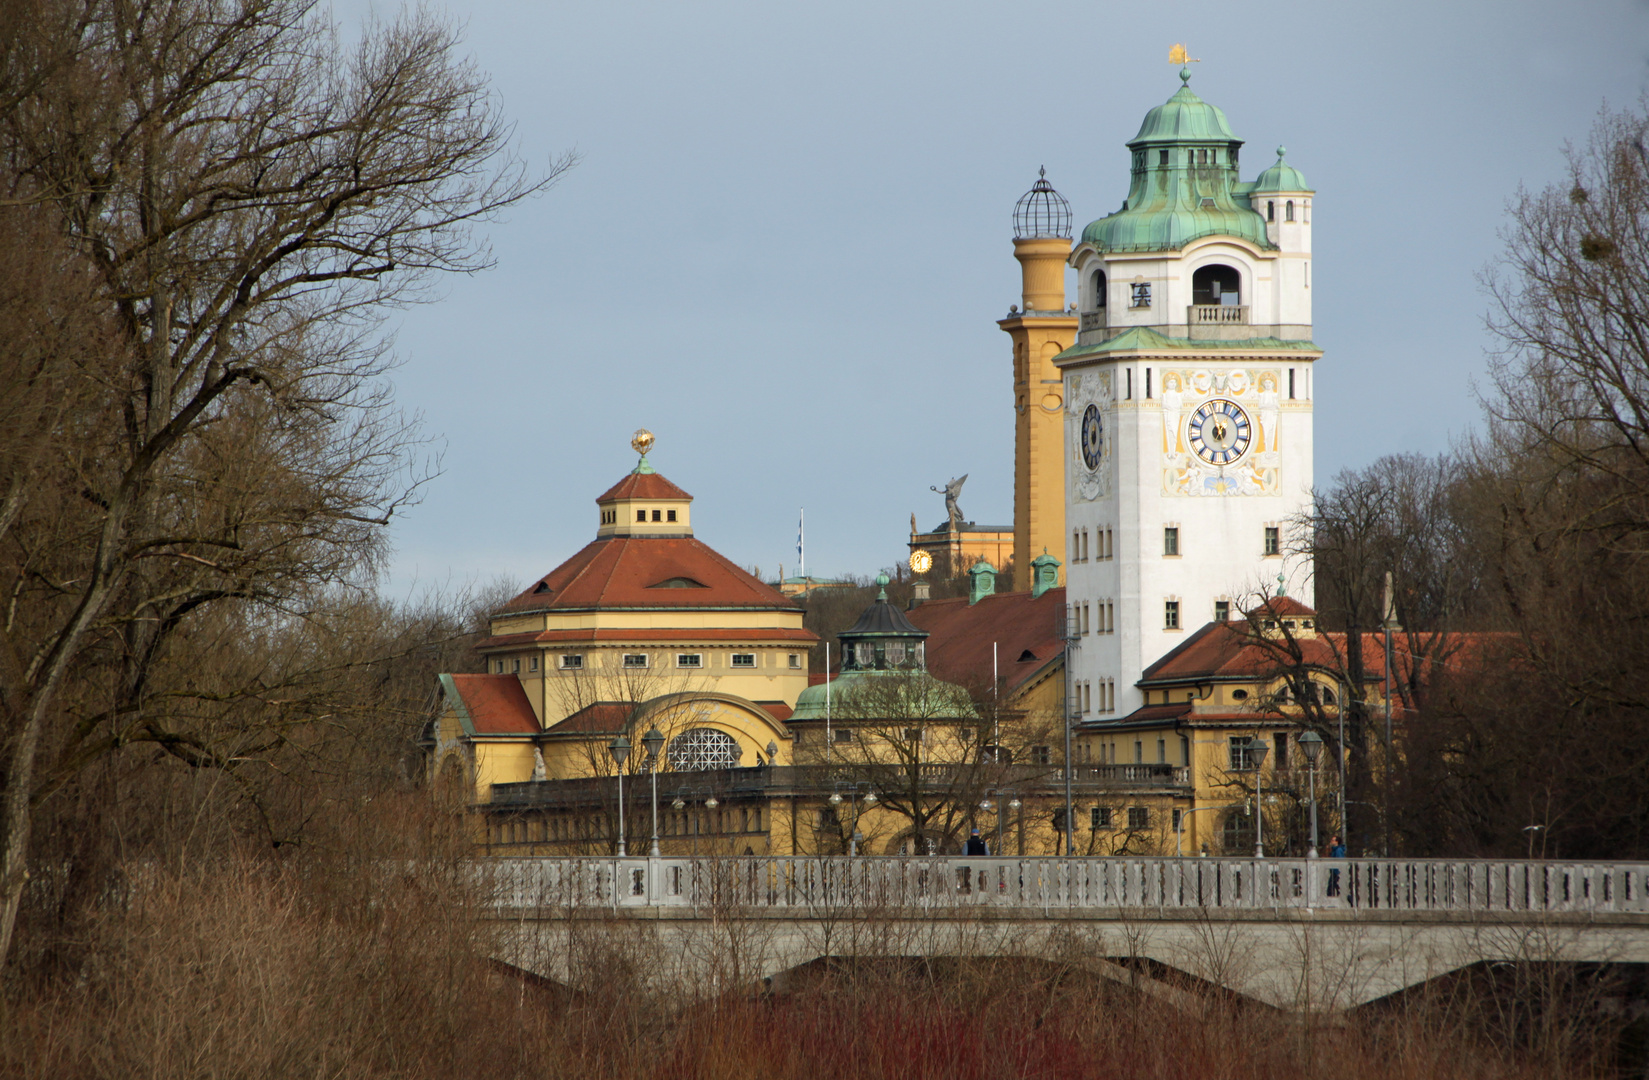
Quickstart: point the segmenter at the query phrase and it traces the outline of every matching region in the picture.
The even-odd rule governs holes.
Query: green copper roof
[[[1284,162],[1286,148],[1280,145],[1277,149],[1277,162],[1260,174],[1255,183],[1250,187],[1250,191],[1257,193],[1284,192],[1292,193],[1313,191],[1298,170]]]
[[[1080,239],[1105,252],[1174,251],[1201,237],[1216,235],[1235,237],[1263,249],[1273,249],[1263,220],[1233,190],[1239,183],[1237,156],[1242,142],[1233,135],[1222,111],[1191,92],[1187,82],[1165,103],[1149,111],[1137,135],[1128,145],[1133,154],[1131,188],[1121,210],[1087,225]]]
[[[1321,352],[1311,340],[1295,340],[1266,337],[1215,341],[1168,336],[1148,327],[1133,327],[1103,342],[1085,345],[1076,345],[1063,351],[1053,358],[1054,362],[1132,351],[1208,351],[1212,349],[1220,352],[1277,351]]]
[[[888,671],[867,670],[846,672],[831,680],[828,693],[830,707],[827,711],[827,689],[825,684],[809,686],[800,693],[791,721],[824,720],[828,711],[835,720],[881,720],[968,719],[977,717],[977,711],[968,693],[961,687],[938,680],[924,671]]]

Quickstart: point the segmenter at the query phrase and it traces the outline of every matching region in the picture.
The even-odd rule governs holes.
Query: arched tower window
[[[679,772],[712,770],[734,768],[738,766],[742,753],[736,740],[725,732],[709,728],[694,728],[683,733],[670,742],[667,753],[670,770]]]
[[[1096,270],[1093,274],[1091,280],[1093,300],[1093,308],[1098,309],[1105,309],[1107,304],[1107,276],[1102,270]]]
[[[1287,200],[1285,204],[1285,220],[1292,223],[1295,219],[1294,200]]]
[[[1241,274],[1235,268],[1221,264],[1213,264],[1197,268],[1193,274],[1193,305],[1214,305],[1237,306],[1241,304]]]

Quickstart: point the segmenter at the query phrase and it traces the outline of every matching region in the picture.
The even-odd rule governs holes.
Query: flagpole
[[[805,507],[799,510],[798,529],[798,549],[799,573],[804,589],[806,584],[804,546],[804,537]]]

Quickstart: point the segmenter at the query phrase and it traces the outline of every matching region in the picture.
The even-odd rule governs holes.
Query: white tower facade
[[[1135,684],[1144,670],[1210,620],[1232,616],[1260,590],[1285,590],[1310,604],[1310,576],[1288,560],[1290,523],[1309,508],[1313,478],[1312,365],[1322,354],[1311,340],[1311,189],[1282,156],[1253,183],[1239,179],[1239,147],[1221,112],[1185,87],[1148,115],[1133,142],[1130,193],[1121,210],[1088,225],[1070,256],[1080,281],[1078,342],[1057,357],[1065,389],[1067,582],[1077,647],[1071,651],[1072,711],[1091,721],[1125,716],[1145,704]]]

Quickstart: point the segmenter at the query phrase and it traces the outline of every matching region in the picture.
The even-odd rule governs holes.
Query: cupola
[[[875,579],[880,589],[877,598],[862,614],[852,627],[838,635],[842,648],[841,672],[895,670],[925,670],[925,641],[929,634],[911,623],[902,611],[888,601],[886,591],[889,578],[883,573]]]
[[[638,464],[629,474],[597,499],[599,514],[598,539],[619,536],[642,537],[691,537],[690,505],[693,500],[690,495],[656,472],[648,460],[647,453],[654,443],[654,436],[644,428],[636,432],[630,443],[640,456]]]
[[[1046,180],[1046,167],[1039,169],[1039,180],[1017,201],[1014,212],[1014,255],[1022,265],[1022,303],[1026,314],[1063,312],[1065,308],[1064,274],[1065,262],[1071,249],[1072,213],[1069,202]]]

